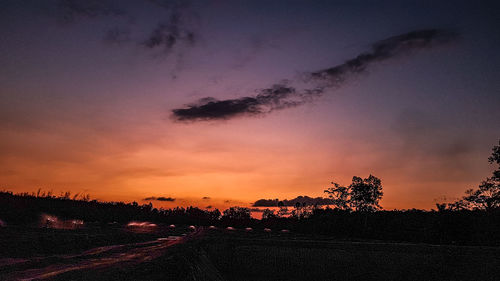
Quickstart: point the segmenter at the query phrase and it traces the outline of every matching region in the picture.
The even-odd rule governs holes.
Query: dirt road
[[[44,257],[39,257],[27,259],[0,259],[0,280],[41,280],[59,275],[70,271],[83,270],[100,269],[114,266],[136,264],[152,260],[166,254],[168,248],[174,245],[182,243],[199,236],[203,233],[203,228],[199,228],[184,236],[172,236],[161,238],[151,241],[138,243],[118,245],[113,245],[95,248],[76,255],[60,255]]]

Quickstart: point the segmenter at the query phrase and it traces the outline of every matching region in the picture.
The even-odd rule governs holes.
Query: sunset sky
[[[372,174],[382,179],[384,196],[380,204],[385,208],[433,208],[436,202],[455,199],[491,174],[487,158],[500,137],[500,6],[497,1],[320,1],[216,1],[76,0],[56,1],[0,0],[0,189],[18,192],[46,190],[86,193],[99,200],[149,202],[146,197],[172,197],[174,202],[152,200],[156,206],[248,206],[259,198],[292,198],[300,195],[321,196],[332,180],[347,185],[354,175],[364,177]],[[324,80],[311,81],[308,77],[374,50],[377,43],[402,39],[396,36],[418,30],[438,30],[437,42],[425,47],[398,46],[397,55],[370,60],[365,71],[344,73],[345,81],[333,85]],[[294,92],[293,104],[259,104],[257,111],[217,112],[217,119],[191,113],[207,104],[218,106],[258,97],[278,86],[300,92],[314,89],[320,92],[307,98]]]

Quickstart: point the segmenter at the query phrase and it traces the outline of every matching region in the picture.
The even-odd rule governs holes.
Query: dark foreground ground
[[[435,245],[395,243],[371,241],[342,241],[316,236],[272,232],[268,233],[258,230],[247,232],[240,230],[231,231],[202,228],[192,229],[179,227],[174,230],[160,226],[151,231],[109,225],[73,230],[63,230],[17,227],[0,228],[0,280],[214,280],[420,280],[500,280],[500,247],[439,246]]]

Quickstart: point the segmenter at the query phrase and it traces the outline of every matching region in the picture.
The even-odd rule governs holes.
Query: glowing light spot
[[[153,223],[145,222],[140,222],[132,221],[127,224],[127,226],[132,227],[156,227],[157,225]]]
[[[80,228],[84,226],[84,221],[79,219],[75,219],[65,220],[59,219],[57,216],[45,214],[42,214],[40,218],[40,227],[46,228],[63,229],[75,229]]]

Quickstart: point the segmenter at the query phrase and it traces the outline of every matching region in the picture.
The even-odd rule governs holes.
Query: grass
[[[213,264],[227,280],[380,280],[497,280],[500,273],[500,252],[499,248],[439,246],[385,243],[336,241],[297,240],[281,237],[269,237],[265,239],[247,239],[233,235],[235,237],[212,237],[203,247]]]
[[[139,264],[123,264],[109,268],[69,272],[56,276],[50,280],[209,280],[218,281],[225,280],[258,281],[275,280],[409,280],[497,280],[500,275],[500,247],[437,246],[424,244],[392,243],[373,241],[341,241],[322,236],[253,232],[215,230],[207,232],[202,238],[173,246],[167,250],[167,254],[159,258]],[[82,235],[89,235],[90,245],[83,243],[81,248],[101,246],[92,243],[116,244],[120,240],[146,240],[162,233],[137,233],[126,231],[122,228],[104,227],[68,231],[58,230],[50,234],[48,229],[29,230],[11,229],[10,236],[0,232],[2,247],[9,244],[18,245],[25,243],[30,237],[34,240],[21,249],[28,249],[29,255],[46,252],[41,249],[56,241],[61,245],[57,251],[65,251],[75,245],[75,240]],[[17,236],[12,234],[22,232]],[[9,241],[3,240],[9,236]]]

